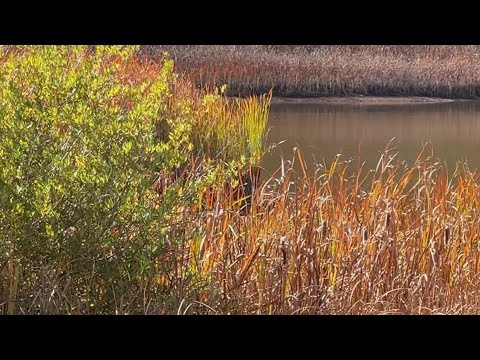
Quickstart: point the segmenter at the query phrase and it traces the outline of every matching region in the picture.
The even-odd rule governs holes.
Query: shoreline
[[[399,97],[388,96],[384,97],[372,96],[367,96],[331,97],[322,97],[300,98],[273,96],[271,103],[272,105],[279,104],[331,104],[346,105],[350,104],[355,105],[395,105],[418,104],[433,104],[457,102],[472,102],[479,101],[479,99],[472,99],[464,98],[454,99],[444,98],[422,97],[417,96],[407,97],[403,96]]]

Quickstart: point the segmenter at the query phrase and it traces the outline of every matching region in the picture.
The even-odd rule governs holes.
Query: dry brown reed
[[[189,245],[189,259],[196,259],[190,263],[210,284],[197,293],[197,300],[206,307],[193,306],[189,311],[240,314],[432,314],[479,313],[480,232],[478,172],[460,166],[450,179],[440,165],[422,153],[411,167],[406,169],[394,159],[393,155],[387,150],[380,160],[376,171],[346,177],[350,162],[334,161],[330,168],[319,168],[314,178],[290,168],[281,177],[271,178],[255,193],[252,210],[246,217],[235,211],[228,211],[228,203],[217,202],[208,213],[201,215],[203,221],[196,221],[200,229]],[[302,162],[298,151],[294,160]]]
[[[419,96],[457,98],[472,98],[480,95],[480,46],[435,46],[431,45],[389,46],[370,45],[356,46],[234,46],[193,45],[191,46],[143,46],[143,52],[156,59],[163,51],[168,51],[174,56],[178,71],[188,74],[199,85],[215,83],[220,85],[227,83],[230,95],[248,95],[268,92],[272,87],[274,95],[292,97],[327,96]]]

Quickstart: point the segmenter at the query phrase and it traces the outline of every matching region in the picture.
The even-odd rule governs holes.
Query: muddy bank
[[[410,104],[441,103],[456,102],[479,101],[476,99],[451,99],[443,98],[421,97],[385,97],[363,96],[356,97],[324,97],[302,98],[274,97],[272,99],[272,104],[284,104],[288,103],[297,104],[342,104],[365,105],[393,105]]]

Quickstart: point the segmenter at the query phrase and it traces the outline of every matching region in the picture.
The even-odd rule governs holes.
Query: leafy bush
[[[181,118],[168,119],[171,127],[168,140],[160,143],[156,138],[155,127],[160,117],[165,116],[171,85],[175,79],[172,60],[165,59],[160,74],[134,82],[125,71],[135,59],[136,47],[98,46],[93,50],[83,46],[34,46],[3,50],[0,67],[0,208],[0,281],[4,286],[0,299],[7,302],[7,312],[107,312],[113,308],[125,311],[137,311],[144,298],[148,278],[152,278],[154,259],[165,249],[166,225],[180,204],[188,199],[172,187],[160,200],[151,190],[155,170],[174,167],[185,161],[192,146],[189,140],[190,125]],[[149,284],[148,291],[158,291]]]

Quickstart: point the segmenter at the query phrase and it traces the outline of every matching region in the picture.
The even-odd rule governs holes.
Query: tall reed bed
[[[297,97],[322,96],[421,96],[455,98],[468,98],[480,96],[480,66],[478,62],[480,46],[437,46],[423,45],[401,46],[315,46],[200,46],[144,46],[142,51],[155,59],[161,51],[167,50],[175,57],[178,71],[187,73],[199,85],[213,83],[228,84],[229,95],[247,95],[266,92],[273,88],[274,95]]]
[[[329,168],[319,166],[315,176],[310,177],[301,170],[295,173],[292,163],[283,165],[276,177],[271,179],[257,192],[249,216],[242,216],[236,211],[223,211],[227,204],[218,202],[215,211],[203,215],[199,231],[189,244],[190,263],[206,281],[204,289],[198,292],[195,299],[185,299],[177,311],[181,313],[254,314],[434,314],[479,313],[480,233],[478,173],[461,164],[450,179],[440,165],[422,153],[410,168],[394,160],[396,155],[387,150],[381,157],[375,170],[363,172],[360,165],[337,158]],[[297,151],[293,160],[303,168],[301,152]],[[345,176],[353,166],[355,175]]]

